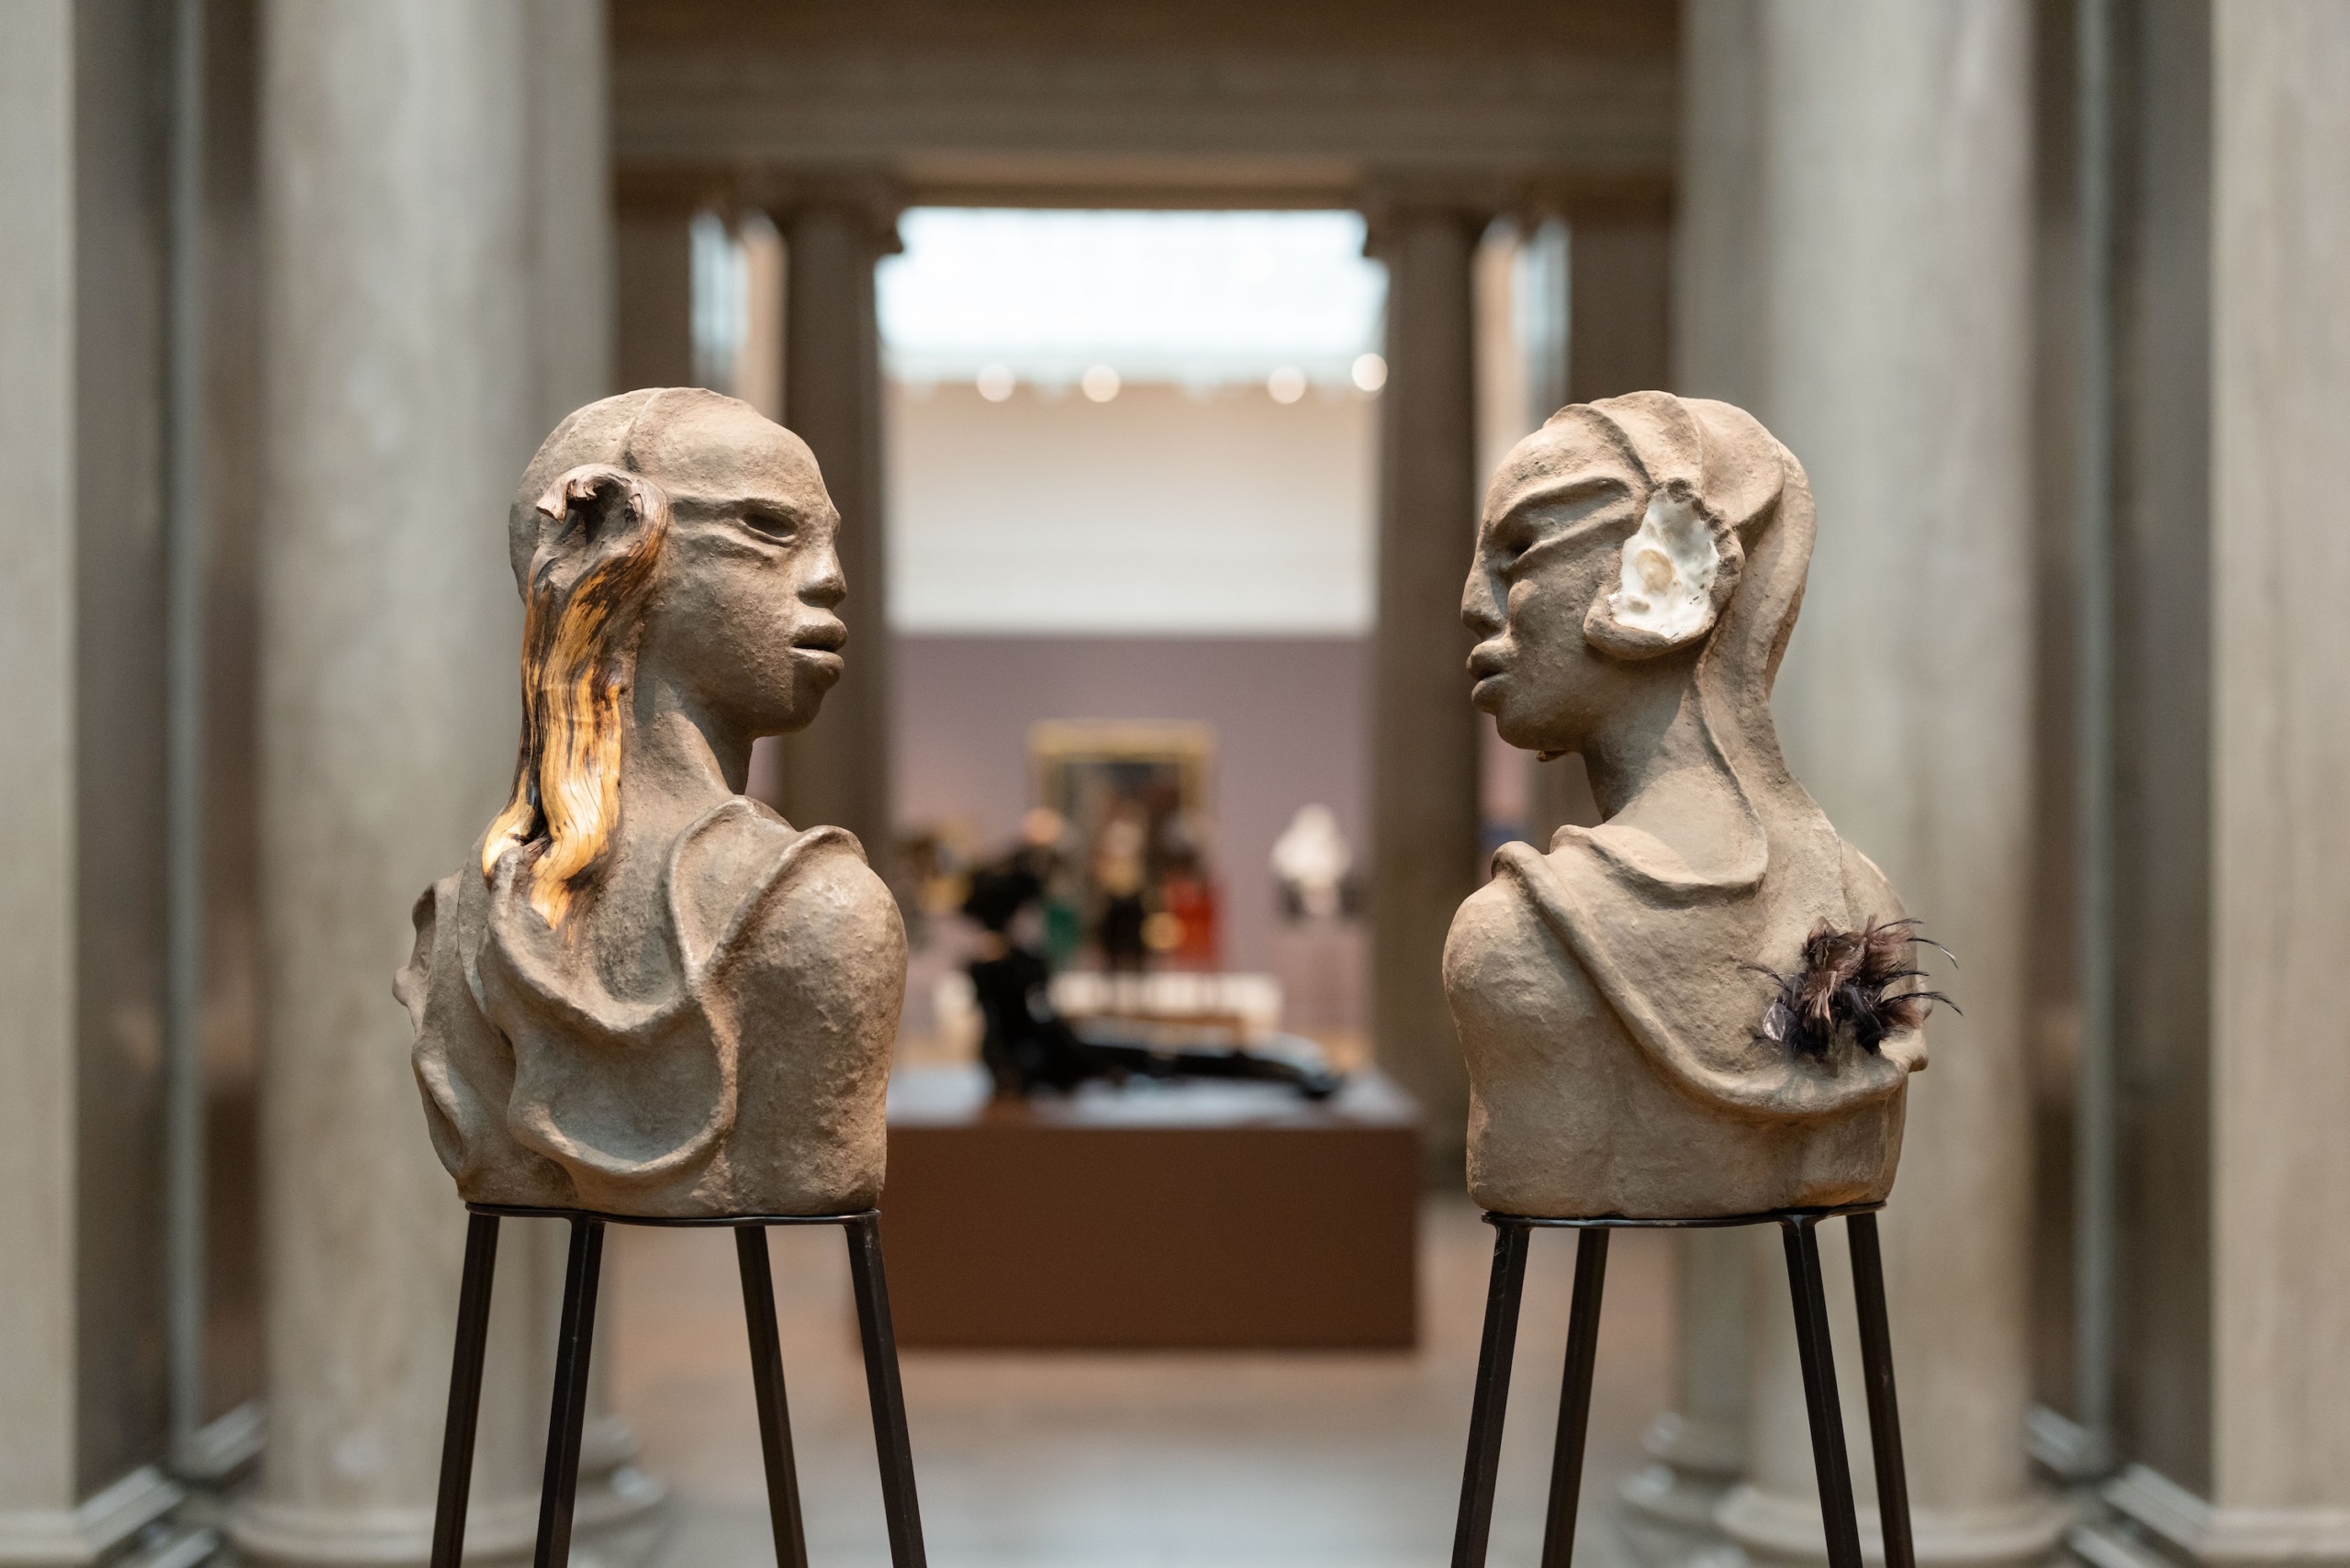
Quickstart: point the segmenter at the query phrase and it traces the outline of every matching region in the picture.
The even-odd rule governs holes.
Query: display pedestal
[[[1692,1228],[1776,1224],[1783,1233],[1830,1568],[1863,1568],[1858,1523],[1832,1356],[1816,1226],[1826,1218],[1844,1216],[1850,1237],[1868,1410],[1884,1540],[1885,1568],[1915,1568],[1875,1212],[1882,1204],[1697,1219],[1545,1218],[1487,1213],[1496,1237],[1452,1563],[1453,1568],[1483,1568],[1529,1239],[1536,1228],[1570,1228],[1580,1232],[1564,1372],[1542,1552],[1541,1568],[1566,1568],[1571,1563],[1610,1231],[1618,1228]]]
[[[902,1071],[891,1086],[888,1192],[900,1338],[911,1348],[1409,1348],[1416,1342],[1418,1113],[1409,1099],[1376,1073],[1357,1074],[1333,1099],[1315,1103],[1281,1085],[1219,1081],[1089,1086],[1071,1095],[994,1102],[977,1070]]]
[[[533,1568],[560,1568],[568,1563],[604,1229],[606,1224],[730,1228],[735,1233],[772,1523],[779,1568],[807,1568],[808,1557],[792,1447],[766,1230],[768,1226],[842,1226],[848,1249],[893,1568],[924,1568],[925,1557],[876,1211],[827,1215],[764,1215],[697,1219],[652,1218],[583,1211],[469,1204],[469,1223],[431,1561],[431,1568],[461,1568],[500,1217],[560,1218],[570,1224],[570,1241]]]

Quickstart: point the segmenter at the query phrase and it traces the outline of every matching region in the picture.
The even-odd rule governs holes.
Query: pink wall
[[[1268,862],[1273,841],[1300,805],[1317,800],[1335,810],[1360,860],[1367,856],[1368,644],[1357,637],[1317,638],[900,635],[893,647],[897,814],[904,825],[963,815],[974,823],[987,845],[1008,841],[1029,802],[1028,729],[1038,719],[1203,721],[1216,731],[1217,755],[1211,809],[1216,830],[1216,868],[1224,890],[1225,963],[1233,969],[1263,969],[1278,912]]]

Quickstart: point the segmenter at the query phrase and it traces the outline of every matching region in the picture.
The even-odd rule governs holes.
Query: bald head
[[[813,455],[800,439],[741,400],[699,387],[640,389],[605,398],[575,410],[557,425],[528,465],[509,510],[509,561],[519,588],[525,589],[544,519],[536,503],[561,475],[584,465],[606,465],[642,476],[658,485],[682,511],[729,507],[755,496],[783,496],[806,506],[829,508]]]

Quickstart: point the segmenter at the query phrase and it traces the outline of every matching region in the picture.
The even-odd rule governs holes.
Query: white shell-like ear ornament
[[[1722,564],[1712,529],[1692,497],[1660,488],[1651,498],[1641,524],[1623,546],[1619,587],[1609,601],[1610,613],[1621,628],[1676,644],[1705,630],[1713,614],[1713,592]]]

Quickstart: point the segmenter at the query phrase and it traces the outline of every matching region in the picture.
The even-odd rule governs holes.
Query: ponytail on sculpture
[[[657,485],[614,466],[588,463],[564,472],[537,501],[538,540],[529,564],[521,670],[522,725],[511,798],[489,827],[481,854],[485,880],[510,849],[522,852],[531,903],[551,926],[562,926],[576,894],[592,882],[609,853],[618,821],[624,711],[630,700],[643,621],[670,526],[669,499]]]

